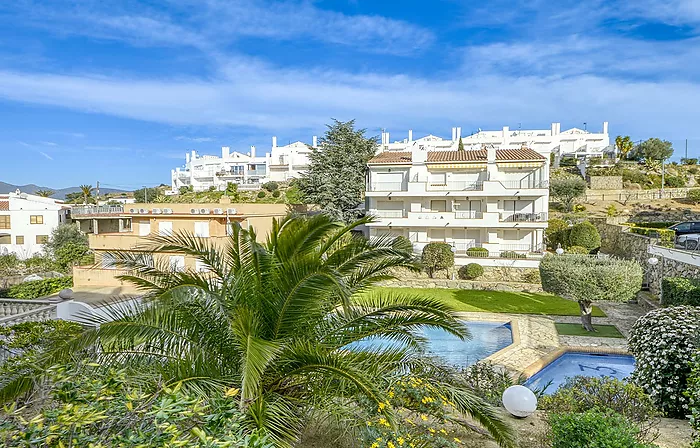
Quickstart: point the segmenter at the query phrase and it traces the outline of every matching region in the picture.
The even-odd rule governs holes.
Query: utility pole
[[[96,201],[99,205],[99,193],[100,183],[98,180],[96,183]]]
[[[689,163],[687,162],[688,156],[688,139],[685,139],[685,155],[686,163]]]
[[[144,186],[144,203],[148,203],[147,192],[147,188],[148,187]]]

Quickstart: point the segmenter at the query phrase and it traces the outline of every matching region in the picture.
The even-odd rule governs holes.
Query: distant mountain
[[[15,191],[18,189],[23,192],[31,194],[36,193],[36,191],[41,190],[49,189],[55,192],[51,197],[57,199],[63,200],[67,194],[81,191],[79,187],[71,187],[60,189],[56,189],[49,187],[38,186],[34,184],[20,185],[15,185],[3,182],[0,181],[0,194],[4,194]],[[106,188],[100,188],[100,193],[101,195],[109,193],[119,193],[123,191],[121,190]]]

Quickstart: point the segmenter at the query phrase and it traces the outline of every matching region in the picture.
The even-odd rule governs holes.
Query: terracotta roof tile
[[[9,201],[0,201],[0,211],[9,211]]]
[[[487,149],[481,149],[479,150],[449,151],[428,151],[427,163],[453,162],[482,162],[487,160]],[[518,161],[531,160],[544,161],[546,158],[530,148],[523,148],[519,149],[496,149],[496,161]],[[410,163],[412,159],[411,152],[384,151],[376,156],[367,163],[372,164],[401,164]]]

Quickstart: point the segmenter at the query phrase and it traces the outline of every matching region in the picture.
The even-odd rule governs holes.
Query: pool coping
[[[481,360],[479,362],[489,361],[501,354],[520,345],[521,341],[520,334],[520,329],[518,321],[514,319],[511,315],[504,315],[495,313],[458,312],[459,317],[467,321],[478,322],[495,322],[509,324],[510,326],[512,342],[508,345],[502,348]]]
[[[542,370],[561,356],[567,353],[600,354],[623,355],[631,355],[628,350],[614,347],[599,347],[577,346],[562,346],[534,362],[528,366],[522,371],[522,375],[527,379],[531,377]]]

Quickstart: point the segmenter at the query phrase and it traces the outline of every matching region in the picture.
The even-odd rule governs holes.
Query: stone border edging
[[[620,348],[608,347],[596,347],[574,346],[563,346],[534,362],[524,369],[521,373],[527,378],[529,378],[535,374],[542,370],[565,353],[601,354],[630,355],[629,351]]]

